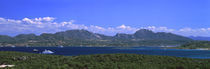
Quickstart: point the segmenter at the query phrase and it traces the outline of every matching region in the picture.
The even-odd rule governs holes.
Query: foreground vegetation
[[[182,58],[178,57],[160,56],[143,55],[131,54],[111,54],[91,55],[71,56],[46,55],[40,54],[23,53],[19,52],[0,52],[0,64],[12,64],[16,66],[10,69],[210,69],[210,59],[200,59]]]

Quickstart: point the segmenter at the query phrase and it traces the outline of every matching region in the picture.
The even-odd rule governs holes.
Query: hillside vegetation
[[[33,54],[29,53],[13,52],[0,52],[0,64],[12,64],[16,66],[10,69],[210,69],[210,60],[208,59],[198,59],[182,58],[178,57],[160,56],[143,55],[131,54],[111,54],[91,55],[71,56],[63,56],[51,55]]]
[[[191,42],[184,44],[177,48],[183,48],[192,49],[203,48],[210,49],[210,41],[195,41]]]

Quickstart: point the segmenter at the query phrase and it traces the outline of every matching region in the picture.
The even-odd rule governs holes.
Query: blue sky
[[[109,35],[113,35],[117,33],[133,33],[137,30],[143,28],[149,29],[158,32],[170,32],[186,36],[210,36],[210,0],[0,0],[0,10],[1,8],[0,15],[0,34],[7,35],[14,35],[22,33],[34,33],[39,34],[45,32],[50,33],[72,29],[86,29],[98,33]]]

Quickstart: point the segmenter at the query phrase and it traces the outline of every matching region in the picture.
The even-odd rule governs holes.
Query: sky
[[[107,35],[114,35],[117,33],[124,33],[131,34],[140,29],[147,29],[151,30],[155,32],[169,32],[185,36],[206,36],[210,37],[210,0],[0,0],[0,35],[7,35],[14,36],[18,34],[25,34],[34,33],[38,35],[42,33],[53,33],[61,31],[69,30],[74,29],[85,29],[95,33],[99,33]]]

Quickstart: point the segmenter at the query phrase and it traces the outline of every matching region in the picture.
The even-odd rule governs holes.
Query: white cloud
[[[32,20],[40,22],[41,21],[54,21],[56,19],[53,17],[38,17],[40,18],[35,18]]]
[[[210,31],[210,28],[207,28],[208,31]]]
[[[210,36],[210,30],[207,29],[209,28],[199,28],[195,29],[189,28],[183,28],[175,32],[172,33],[175,33],[186,36]]]
[[[91,25],[90,28],[95,29],[97,29],[103,31],[105,30],[105,28],[98,26]]]
[[[0,17],[0,21],[6,21],[6,19]]]
[[[25,18],[21,20],[24,21],[28,23],[35,23],[35,22],[28,18]]]
[[[143,27],[137,28],[129,26],[123,24],[119,26],[115,27],[108,27],[108,28],[92,25],[89,26],[80,24],[74,24],[75,20],[65,21],[61,22],[57,22],[56,23],[55,18],[51,17],[42,17],[30,19],[31,18],[24,18],[21,20],[8,19],[2,18],[0,16],[0,34],[6,34],[4,35],[11,34],[15,34],[13,35],[24,33],[33,33],[40,34],[44,32],[47,33],[55,33],[55,32],[68,30],[75,29],[85,29],[91,31],[95,33],[99,33],[107,35],[114,35],[117,33],[123,33],[132,34],[136,31],[140,29],[147,29],[151,30],[155,32],[170,32],[181,35],[188,36],[210,36],[210,28],[200,28],[194,29],[190,28],[172,29],[165,27],[159,27],[153,26]]]
[[[122,25],[117,27],[117,28],[122,29],[130,29],[132,27],[128,26],[125,26],[123,23]]]
[[[8,22],[15,23],[21,23],[23,21],[19,20],[7,19]]]
[[[171,32],[176,31],[174,29],[170,29],[166,27],[157,27],[153,26],[149,26],[147,27],[141,27],[141,29],[147,29],[151,30],[155,32]]]
[[[43,23],[50,22],[54,21],[55,18],[51,17],[44,17],[42,18],[41,17],[32,19],[26,18],[22,19],[22,21],[29,23],[35,24],[39,24]]]
[[[191,31],[189,32],[195,31],[193,29],[189,28],[181,28],[183,29],[178,30],[182,32],[186,32]]]
[[[45,21],[52,21],[56,18],[50,17],[43,17],[42,20]]]

